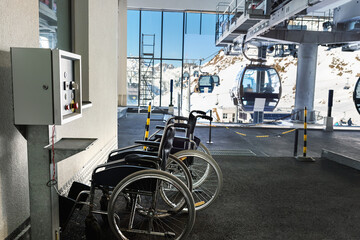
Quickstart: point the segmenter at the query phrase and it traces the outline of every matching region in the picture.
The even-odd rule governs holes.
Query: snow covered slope
[[[360,76],[360,52],[342,52],[340,48],[329,51],[324,47],[319,47],[318,54],[318,61],[316,81],[316,87],[314,103],[314,108],[317,113],[320,122],[322,116],[327,116],[327,101],[329,88],[334,90],[334,101],[333,112],[334,122],[338,122],[341,119],[347,119],[351,118],[356,125],[360,125],[360,116],[356,110],[352,98],[355,85],[357,80]],[[230,97],[229,91],[233,85],[237,74],[245,65],[249,63],[243,56],[225,56],[222,50],[214,58],[200,68],[202,71],[212,74],[218,74],[220,78],[220,86],[215,87],[213,93],[193,93],[196,83],[194,76],[191,78],[192,82],[191,89],[191,109],[200,109],[206,111],[214,108],[221,109],[234,107]],[[296,84],[297,60],[291,56],[283,58],[268,58],[267,64],[275,66],[279,73],[282,80],[282,97],[275,111],[288,112],[294,107]],[[179,67],[163,71],[163,80],[174,78],[180,74],[181,68]],[[185,86],[183,92],[183,102],[186,109],[188,108],[187,102],[188,102],[187,86]],[[163,98],[168,99],[168,93],[163,93]],[[135,63],[131,62],[127,63],[131,65]]]

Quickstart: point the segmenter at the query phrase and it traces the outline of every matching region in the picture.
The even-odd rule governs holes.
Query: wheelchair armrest
[[[158,164],[162,161],[161,160],[158,156],[153,156],[142,154],[131,154],[127,156],[126,156],[124,160],[129,163],[140,162],[144,161],[147,162],[153,162],[157,164]]]
[[[192,141],[188,138],[184,137],[175,136],[174,139],[174,141],[178,140],[179,141],[188,142]]]
[[[185,137],[180,136],[176,136],[175,135],[174,140],[177,140],[182,141],[180,140],[184,141],[188,141],[189,143],[190,139]],[[157,135],[155,136],[160,138],[163,136],[161,135]]]
[[[185,129],[183,130],[190,128],[190,125],[189,124],[179,123],[175,123],[174,126],[176,129],[176,130],[181,129]]]
[[[108,158],[112,157],[114,154],[118,154],[119,153],[133,148],[143,146],[139,144],[135,145],[129,146],[122,148],[113,150],[109,153]]]
[[[143,163],[150,163],[153,168],[154,166],[157,170],[158,169],[160,168],[159,163],[162,160],[157,156],[153,156],[142,154],[129,154],[129,155],[124,158],[126,159],[122,159],[114,161],[101,164],[95,167],[92,173],[92,178],[97,174],[99,169],[104,169],[102,168],[109,169],[113,169],[121,167],[125,165],[140,165]]]
[[[159,148],[158,147],[160,146],[160,142],[149,141],[139,140],[134,142],[137,144],[140,144],[144,146],[151,147]]]
[[[141,150],[132,150],[130,151],[120,152],[116,154],[110,155],[107,162],[111,162],[123,159],[127,156],[131,154],[143,154],[151,156],[157,156],[157,154],[156,152],[152,152]]]

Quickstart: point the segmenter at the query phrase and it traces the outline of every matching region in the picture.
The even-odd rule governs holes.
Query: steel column
[[[295,107],[293,111],[292,120],[304,122],[304,108],[306,107],[308,111],[308,122],[310,123],[315,121],[315,116],[313,108],[314,104],[315,83],[316,77],[317,60],[318,44],[300,44],[298,51],[298,58],[297,73],[296,86],[295,103]]]

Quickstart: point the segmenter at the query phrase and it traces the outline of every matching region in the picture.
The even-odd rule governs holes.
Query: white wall
[[[38,47],[39,43],[39,31],[38,0],[32,0],[24,1],[20,0],[1,0],[0,3],[0,201],[0,239],[4,239],[29,217],[29,204],[27,154],[26,155],[27,148],[26,139],[21,135],[19,130],[13,124],[13,109],[11,72],[10,51],[10,47],[14,46],[31,47]]]
[[[168,10],[174,10],[181,11],[186,10],[201,11],[205,11],[216,12],[216,7],[219,1],[217,0],[162,0],[128,0],[128,8],[131,9],[145,9]],[[230,2],[232,1],[227,1]]]
[[[89,58],[83,62],[83,72],[87,72],[83,76],[83,83],[88,86],[89,91],[88,96],[93,105],[91,108],[84,109],[82,118],[62,126],[56,127],[56,138],[69,137],[98,138],[94,145],[87,150],[65,160],[58,164],[59,180],[59,187],[61,187],[86,165],[91,161],[97,161],[107,155],[109,149],[117,147],[117,75],[118,63],[117,40],[118,0],[94,0],[90,1],[84,0],[76,0],[75,14],[80,14],[83,21],[82,30],[75,33],[75,39],[76,43],[75,52]],[[88,8],[88,12],[83,10]],[[102,151],[102,155],[97,157]]]
[[[127,104],[127,4],[128,0],[119,0],[119,12],[118,21],[119,25],[118,28],[118,37],[119,35],[118,42],[119,57],[118,86],[118,105],[121,106],[126,106]]]

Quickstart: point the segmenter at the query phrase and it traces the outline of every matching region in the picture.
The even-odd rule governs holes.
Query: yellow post
[[[303,155],[304,159],[306,157],[307,149],[307,109],[305,106],[304,113],[304,142],[303,151]]]
[[[147,141],[149,136],[149,128],[150,122],[151,106],[151,102],[149,102],[148,111],[147,119],[145,127],[145,133],[144,140]],[[146,150],[146,148],[144,145],[144,150]]]

